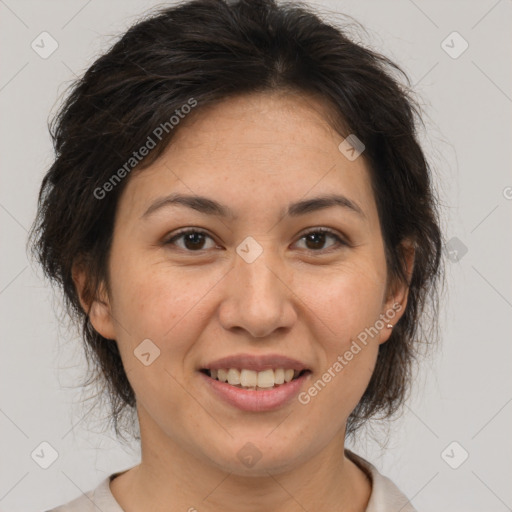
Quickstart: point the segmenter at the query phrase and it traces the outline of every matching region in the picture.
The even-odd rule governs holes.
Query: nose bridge
[[[266,336],[279,327],[289,327],[296,317],[290,299],[292,294],[286,283],[286,271],[284,264],[268,242],[267,244],[259,243],[249,237],[237,247],[237,257],[233,269],[229,274],[233,285],[229,287],[230,292],[223,310],[222,320],[225,328],[241,327],[256,337]]]
[[[253,295],[256,299],[260,298],[264,298],[269,301],[275,300],[275,296],[283,293],[283,284],[277,276],[280,274],[284,276],[284,270],[275,249],[272,245],[272,237],[267,237],[264,241],[261,237],[258,242],[255,238],[249,236],[239,244],[236,250],[239,257],[235,265],[235,271],[236,277],[243,286],[241,288],[245,293]]]

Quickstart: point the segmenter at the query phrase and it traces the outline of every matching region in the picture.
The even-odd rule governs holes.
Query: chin
[[[223,471],[241,476],[266,477],[270,474],[278,474],[288,471],[293,467],[302,462],[301,460],[306,458],[305,452],[308,448],[300,445],[296,442],[281,439],[277,436],[272,440],[267,431],[259,437],[255,436],[235,439],[230,441],[228,446],[217,445],[220,449],[216,454],[209,454],[210,462]]]

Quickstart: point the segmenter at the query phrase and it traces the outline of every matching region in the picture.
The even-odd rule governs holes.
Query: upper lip
[[[306,365],[300,361],[283,355],[275,354],[259,355],[239,354],[220,358],[208,364],[201,369],[228,369],[232,368],[253,370],[258,372],[268,369],[291,369],[299,371],[308,369]]]

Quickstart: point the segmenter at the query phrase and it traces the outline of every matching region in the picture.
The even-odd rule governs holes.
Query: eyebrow
[[[158,199],[151,204],[140,218],[147,218],[160,209],[174,205],[181,205],[195,210],[203,214],[216,216],[224,218],[237,219],[238,217],[230,208],[212,199],[203,196],[174,193]],[[295,217],[336,206],[342,207],[366,219],[366,217],[362,209],[353,201],[343,195],[335,194],[329,194],[310,199],[303,200],[289,204],[287,208],[281,212],[280,218],[284,216]]]

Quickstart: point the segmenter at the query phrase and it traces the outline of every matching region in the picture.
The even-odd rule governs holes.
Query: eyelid
[[[311,233],[324,233],[329,234],[336,238],[338,238],[341,242],[349,244],[348,243],[348,242],[343,235],[342,235],[335,230],[331,228],[325,227],[312,227],[314,228],[309,228],[299,236],[299,239]]]
[[[312,227],[301,233],[295,243],[312,233],[324,233],[336,239],[337,245],[346,246],[350,246],[350,244],[344,236],[339,234],[337,231],[330,228],[318,226],[320,227]],[[164,245],[171,245],[173,241],[188,233],[198,233],[206,236],[215,242],[215,238],[204,229],[191,226],[176,231],[173,235],[164,239]],[[330,248],[317,250],[312,250],[304,249],[307,251],[320,254],[329,252],[333,247],[336,248],[336,244]],[[199,249],[195,251],[179,248],[177,248],[190,253],[196,252],[200,253],[209,249]]]
[[[171,245],[173,241],[188,233],[198,233],[206,236],[211,239],[215,242],[214,237],[205,230],[201,228],[197,228],[193,226],[189,226],[189,227],[181,229],[174,233],[170,236],[166,236],[163,241],[163,245]],[[196,251],[191,251],[184,249],[181,250],[188,252],[201,252],[205,249],[201,249]],[[181,249],[179,246],[178,249]]]
[[[336,239],[337,244],[326,249],[318,250],[319,251],[310,250],[308,251],[314,254],[323,254],[327,253],[341,245],[342,246],[349,246],[351,245],[345,236],[330,228],[324,227],[314,227],[310,228],[304,232],[302,232],[297,241],[301,240],[303,238],[309,234],[314,233],[321,233],[329,235]]]

